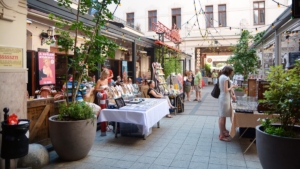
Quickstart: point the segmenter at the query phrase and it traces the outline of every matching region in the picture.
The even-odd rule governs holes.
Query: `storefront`
[[[261,77],[265,77],[268,73],[270,66],[281,65],[286,69],[287,69],[295,63],[295,60],[300,59],[300,28],[300,18],[292,18],[291,7],[289,7],[275,20],[273,26],[270,26],[266,31],[263,37],[256,43],[251,46],[251,48],[255,48],[259,57],[260,68],[259,75]]]
[[[55,89],[60,90],[65,80],[65,76],[68,72],[66,64],[67,60],[65,59],[66,53],[60,51],[55,41],[58,35],[55,34],[54,22],[48,18],[48,14],[51,13],[64,19],[69,20],[75,19],[73,14],[69,11],[58,6],[57,2],[28,0],[28,6],[29,10],[27,17],[28,24],[27,25],[27,66],[29,74],[28,79],[29,77],[28,90],[30,95],[34,95],[34,91],[39,89],[43,85],[51,85],[53,84],[47,83],[40,84],[37,74],[40,66],[38,60],[39,56],[38,52],[47,52],[54,53],[55,58],[53,62],[55,69],[55,79],[52,83],[55,85]],[[105,64],[114,72],[114,80],[119,74],[123,79],[122,63],[126,63],[127,67],[126,78],[130,77],[134,83],[137,78],[150,78],[151,76],[150,65],[151,61],[154,56],[154,47],[155,45],[153,41],[142,37],[144,35],[137,32],[125,30],[123,24],[111,21],[107,21],[109,22],[101,32],[103,34],[120,46],[115,52],[114,58],[107,58]],[[81,18],[87,26],[93,24],[91,15],[85,15]],[[101,68],[99,71],[89,72],[91,76],[95,74],[96,80],[100,77]],[[78,44],[84,43],[84,38],[80,35]],[[74,54],[70,51],[66,54],[70,57]],[[47,5],[47,9],[43,7]],[[54,43],[48,43],[52,41]]]

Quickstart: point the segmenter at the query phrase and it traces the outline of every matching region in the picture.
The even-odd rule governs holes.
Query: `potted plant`
[[[245,93],[243,88],[242,87],[238,87],[234,89],[235,95],[238,96],[244,96]]]
[[[73,79],[71,83],[67,78],[66,83],[67,89],[65,93],[67,97],[71,95],[72,99],[66,99],[68,104],[60,105],[59,108],[59,115],[53,116],[49,118],[49,126],[50,138],[55,151],[56,151],[60,158],[70,161],[78,160],[86,156],[91,148],[94,141],[96,128],[96,120],[95,115],[90,106],[84,102],[77,101],[78,92],[83,93],[81,85],[82,80],[87,76],[87,69],[92,71],[98,69],[97,63],[104,63],[107,57],[113,57],[117,46],[113,41],[109,39],[100,32],[107,29],[105,27],[109,20],[113,20],[113,15],[107,8],[107,6],[113,3],[118,4],[119,0],[104,0],[100,1],[82,0],[78,0],[77,11],[71,8],[72,1],[68,0],[59,0],[57,5],[62,6],[75,12],[76,20],[71,22],[55,16],[53,14],[49,14],[49,18],[55,22],[55,26],[59,29],[55,29],[58,35],[57,42],[62,52],[74,54],[72,55],[70,64],[66,55],[67,70],[72,70]],[[96,12],[93,15],[94,26],[84,25],[82,21],[80,21],[80,17],[86,14],[91,9]],[[84,41],[79,43],[79,32],[81,37],[83,37]],[[69,72],[66,72],[66,77],[68,77]]]
[[[253,40],[253,37],[248,30],[244,30],[242,33],[240,38],[237,44],[234,48],[233,56],[232,56],[226,61],[230,64],[233,64],[234,71],[236,74],[240,74],[243,75],[245,85],[246,84],[247,84],[248,77],[250,73],[255,73],[259,65],[258,59],[259,61],[259,59],[256,54],[256,50],[254,49],[249,49],[249,43],[252,38]]]
[[[300,168],[299,158],[300,146],[300,129],[299,125],[300,113],[300,64],[298,61],[294,68],[286,72],[281,66],[271,67],[270,72],[266,78],[270,82],[269,89],[264,93],[265,99],[260,101],[266,105],[271,111],[266,112],[269,114],[277,114],[277,117],[273,119],[264,119],[262,125],[256,126],[256,144],[259,158],[263,168],[268,169],[286,168],[293,169]],[[271,122],[280,122],[278,125]]]

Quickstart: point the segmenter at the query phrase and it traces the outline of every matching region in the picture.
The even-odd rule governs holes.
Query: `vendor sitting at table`
[[[169,99],[168,96],[164,96],[160,93],[157,92],[154,88],[155,84],[154,81],[150,80],[149,82],[148,80],[148,84],[149,88],[147,93],[150,97],[151,98],[162,98],[167,99],[170,109],[174,109],[177,107],[175,107],[171,104]],[[169,114],[167,115],[165,116],[169,118],[173,117]]]

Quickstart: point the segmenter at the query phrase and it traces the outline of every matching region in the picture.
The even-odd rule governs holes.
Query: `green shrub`
[[[91,119],[91,118],[94,119],[95,117],[95,115],[93,111],[92,112],[92,108],[83,102],[77,102],[75,103],[69,103],[69,105],[65,104],[60,104],[59,107],[59,111],[58,120],[63,121],[71,121]]]

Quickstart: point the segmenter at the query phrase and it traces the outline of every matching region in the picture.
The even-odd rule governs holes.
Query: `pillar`
[[[133,73],[132,82],[133,84],[136,83],[136,42],[134,42],[136,41],[132,42],[132,57],[133,67],[133,71],[132,69]]]

